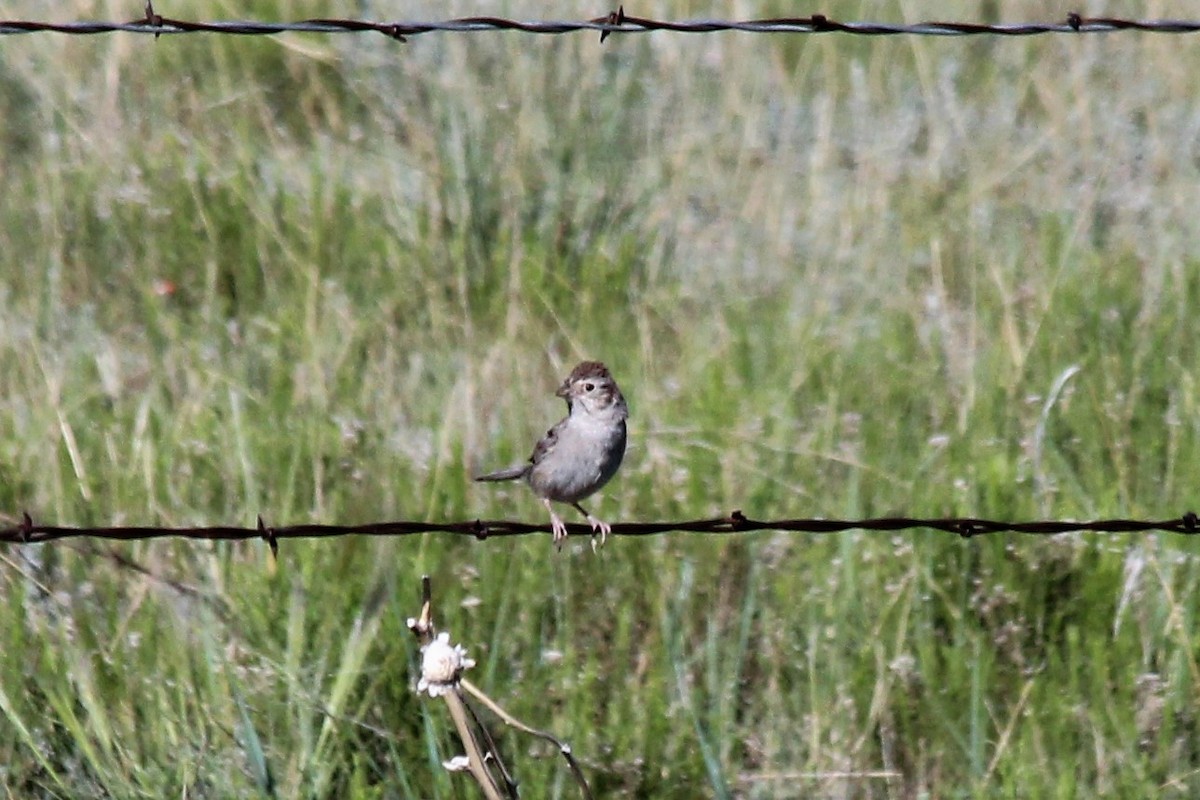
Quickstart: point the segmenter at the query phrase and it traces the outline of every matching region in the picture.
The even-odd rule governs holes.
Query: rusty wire
[[[613,524],[610,536],[644,536],[673,532],[712,534],[740,534],[767,530],[824,534],[852,530],[890,532],[926,528],[967,538],[1004,532],[1040,535],[1082,532],[1117,533],[1140,533],[1158,531],[1188,535],[1200,534],[1200,516],[1190,511],[1175,520],[1106,519],[1086,521],[1047,520],[1018,522],[971,518],[928,518],[890,517],[859,519],[803,519],[757,520],[746,517],[739,509],[726,517],[687,521]],[[264,540],[276,551],[279,539],[320,538],[344,536],[400,536],[430,533],[447,533],[481,539],[551,532],[551,525],[502,520],[443,522],[394,521],[354,525],[306,524],[277,527],[267,526],[260,516],[254,528],[223,526],[197,527],[67,527],[35,524],[27,512],[19,525],[0,529],[0,544],[35,544],[82,537],[127,541],[174,537],[198,540],[223,541]],[[568,533],[578,536],[591,535],[591,528],[582,524],[567,524]]]
[[[1200,31],[1200,20],[1166,19],[1142,20],[1107,17],[1087,17],[1071,12],[1061,21],[1042,23],[993,24],[950,21],[929,21],[912,24],[838,21],[819,13],[810,16],[745,20],[700,19],[684,21],[657,20],[626,15],[623,7],[602,17],[582,21],[518,20],[495,17],[470,17],[439,21],[407,21],[385,22],[336,18],[317,18],[290,22],[226,21],[190,21],[162,16],[147,2],[144,17],[128,22],[82,21],[56,23],[27,20],[0,20],[0,35],[49,32],[77,35],[123,32],[159,36],[165,34],[206,33],[242,35],[269,35],[287,32],[318,33],[324,34],[375,32],[403,42],[405,37],[434,32],[468,33],[490,31],[516,31],[539,34],[562,34],[586,31],[600,32],[602,42],[608,35],[662,31],[682,33],[708,33],[726,31],[753,33],[841,33],[872,36],[902,35],[965,36],[979,35],[1024,36],[1057,33],[1102,33],[1128,31],[1163,33],[1195,33]]]

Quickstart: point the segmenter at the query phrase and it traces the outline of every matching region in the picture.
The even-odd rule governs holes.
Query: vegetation
[[[545,517],[527,491],[471,484],[473,472],[518,460],[562,410],[551,390],[578,358],[608,361],[632,405],[631,452],[595,510],[616,521],[678,518],[965,514],[1001,518],[1175,517],[1195,507],[1199,474],[1200,124],[1193,103],[1200,56],[1190,38],[1137,34],[964,39],[660,34],[613,36],[421,35],[402,45],[379,36],[8,36],[0,51],[0,513],[62,524],[230,524]],[[1174,535],[956,538],[923,531],[888,534],[615,537],[597,557],[583,541],[553,553],[548,536],[478,542],[442,536],[285,542],[273,571],[263,543],[216,545],[175,539],[124,546],[86,540],[0,550],[0,797],[374,798],[471,796],[469,780],[440,766],[461,748],[440,705],[414,695],[416,650],[403,620],[416,612],[420,575],[431,573],[441,624],[479,663],[470,677],[520,718],[569,740],[600,797],[1193,797],[1200,789],[1199,545]],[[528,797],[578,796],[554,750],[496,726]],[[177,12],[198,18],[289,19],[357,13],[313,0],[211,1]],[[962,4],[827,2],[828,16],[893,20],[962,17]],[[137,9],[76,1],[54,4],[54,19],[137,16]],[[577,6],[507,3],[513,17],[576,17]],[[492,12],[460,1],[404,11],[412,19]],[[664,1],[637,13],[686,18],[712,9]],[[45,19],[45,4],[17,0],[5,16]],[[1040,4],[1005,4],[1006,21],[1036,18]]]

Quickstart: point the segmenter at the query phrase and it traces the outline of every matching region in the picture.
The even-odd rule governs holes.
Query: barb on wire
[[[881,532],[926,529],[949,533],[965,538],[1000,533],[1043,535],[1089,531],[1103,533],[1140,533],[1158,531],[1188,535],[1200,534],[1200,516],[1190,511],[1179,518],[1163,520],[1107,519],[1084,521],[1049,520],[1020,522],[970,518],[935,518],[889,517],[861,519],[803,519],[757,520],[746,517],[739,509],[728,516],[688,521],[613,524],[610,536],[645,536],[673,532],[712,534],[742,534],[758,531],[832,533],[856,529]],[[260,516],[255,527],[212,526],[208,527],[74,527],[37,525],[26,512],[18,525],[0,529],[0,544],[36,544],[83,537],[128,541],[174,537],[187,539],[237,541],[263,539],[276,553],[279,540],[347,536],[400,536],[430,533],[447,533],[481,539],[551,532],[551,525],[502,520],[443,522],[394,521],[354,525],[306,524],[278,527],[265,525]],[[567,525],[568,534],[589,537],[594,533],[588,525],[573,523]]]
[[[435,21],[406,21],[384,22],[339,18],[318,18],[288,22],[267,22],[236,20],[214,21],[191,21],[162,16],[148,2],[143,17],[129,22],[79,21],[58,23],[32,20],[0,20],[0,35],[51,32],[80,35],[120,32],[152,35],[202,33],[245,35],[269,35],[287,32],[321,33],[326,34],[376,32],[402,42],[409,36],[435,32],[469,33],[491,31],[515,31],[538,34],[564,34],[585,31],[600,32],[602,41],[610,35],[662,31],[682,33],[708,33],[730,31],[753,33],[789,33],[793,34],[838,33],[873,36],[905,35],[962,36],[984,35],[1023,36],[1057,33],[1104,33],[1130,31],[1179,34],[1200,32],[1200,20],[1168,19],[1139,20],[1110,17],[1086,17],[1072,11],[1061,21],[1038,23],[993,24],[952,21],[931,21],[908,24],[836,20],[822,14],[752,20],[701,19],[681,21],[658,20],[627,15],[623,7],[598,18],[575,21],[551,20],[520,20],[484,16]]]

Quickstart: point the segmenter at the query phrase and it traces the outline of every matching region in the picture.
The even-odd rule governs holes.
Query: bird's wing
[[[552,452],[558,441],[561,432],[567,424],[569,418],[564,418],[547,431],[546,435],[542,439],[538,441],[530,458],[530,463],[534,465],[539,463],[548,455]]]

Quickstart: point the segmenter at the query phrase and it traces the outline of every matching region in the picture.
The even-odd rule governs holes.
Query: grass
[[[595,508],[606,519],[651,520],[745,512],[753,517],[965,514],[997,518],[1174,517],[1193,507],[1200,452],[1194,313],[1200,294],[1195,225],[1198,125],[1189,103],[1197,62],[1183,39],[1142,34],[984,41],[665,35],[615,37],[421,36],[404,45],[370,37],[8,37],[0,59],[0,514],[62,524],[271,524],[545,516],[525,491],[471,484],[475,470],[517,460],[561,410],[550,391],[579,357],[607,360],[632,403],[631,452]],[[413,694],[418,656],[408,630],[422,573],[432,575],[439,620],[479,663],[470,677],[520,718],[569,740],[600,797],[1190,797],[1200,788],[1195,542],[1165,535],[954,538],[921,532],[616,539],[597,557],[582,543],[555,554],[544,537],[479,543],[442,537],[286,542],[274,571],[261,544],[66,542],[0,552],[0,797],[457,797],[473,790],[439,765],[461,749],[440,706]],[[500,741],[528,796],[577,795],[554,750],[499,728]],[[199,4],[193,15],[276,19],[343,13],[320,3]],[[958,4],[831,4],[831,18],[954,18]],[[638,14],[695,17],[711,10],[665,2]],[[135,14],[65,3],[60,19]],[[577,10],[512,7],[513,16],[573,17]],[[41,18],[41,5],[17,3],[5,16]],[[1039,16],[1031,4],[1004,9],[1008,22]],[[481,13],[462,3],[423,16]]]

